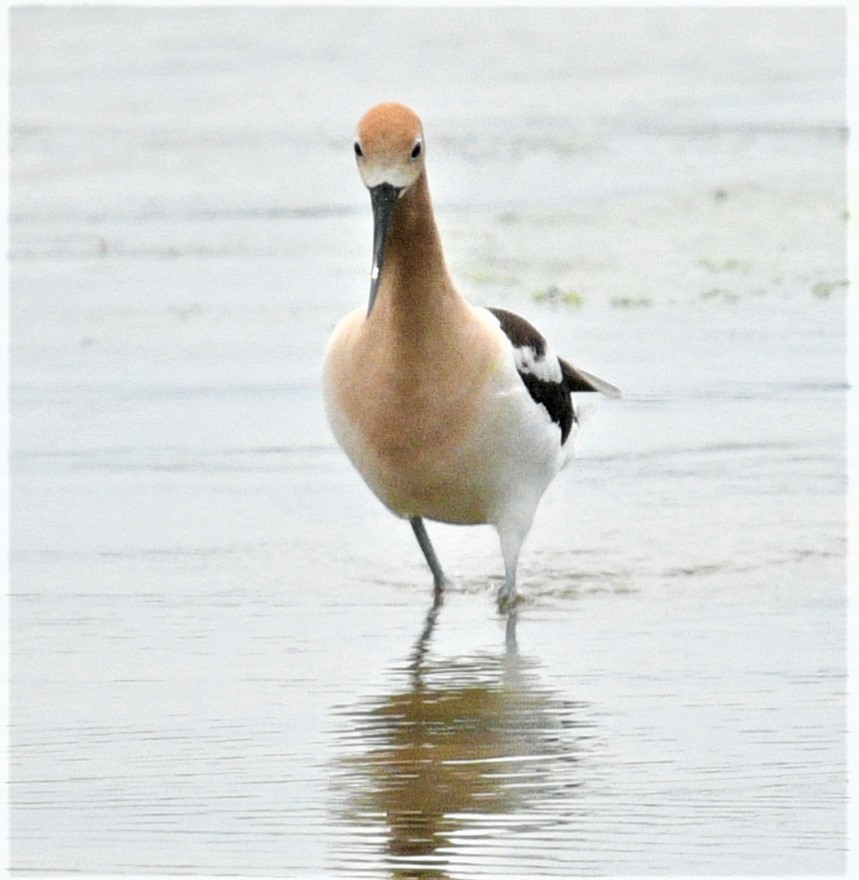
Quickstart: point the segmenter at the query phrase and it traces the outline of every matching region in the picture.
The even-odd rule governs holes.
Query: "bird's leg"
[[[515,608],[519,600],[516,583],[516,577],[519,553],[528,530],[499,528],[499,535],[505,568],[505,583],[499,590],[497,600],[499,613],[511,613]]]
[[[450,582],[444,574],[421,517],[416,516],[410,518],[411,525],[418,542],[433,575],[434,581],[434,592],[436,601],[439,602],[444,589]]]
[[[498,608],[500,613],[511,613],[517,604],[519,598],[516,586],[515,570],[512,572],[508,571],[505,575],[505,584],[499,589],[497,598]]]

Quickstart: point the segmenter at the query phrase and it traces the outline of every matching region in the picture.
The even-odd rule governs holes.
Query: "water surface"
[[[11,529],[10,842],[15,871],[408,877],[836,873],[845,871],[845,315],[844,14],[839,10],[467,10],[30,8],[11,10]],[[510,622],[494,611],[502,561],[491,529],[429,526],[454,585],[441,608],[432,608],[430,580],[408,526],[383,511],[336,447],[323,417],[317,371],[333,323],[367,295],[370,213],[350,156],[354,122],[374,101],[394,97],[415,105],[426,123],[431,185],[452,272],[471,301],[513,308],[535,321],[569,359],[623,387],[624,400],[589,407],[573,464],[548,491],[521,559],[522,606]]]

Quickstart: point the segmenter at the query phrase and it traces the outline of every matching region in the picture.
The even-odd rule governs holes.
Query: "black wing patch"
[[[499,321],[501,328],[512,344],[518,373],[530,395],[535,402],[545,407],[550,417],[561,429],[561,445],[566,442],[577,416],[570,396],[572,392],[599,392],[614,398],[620,397],[619,389],[607,382],[573,366],[550,352],[545,338],[529,322],[515,314],[502,309],[488,309]]]
[[[547,355],[548,348],[545,338],[526,320],[503,309],[489,308],[490,312],[497,318],[503,331],[513,345],[518,373],[533,400],[544,407],[552,420],[559,426],[561,433],[561,445],[565,443],[576,420],[576,415],[570,394],[572,390],[596,390],[590,387],[581,388],[578,379],[584,380],[572,367],[551,354]]]
[[[574,367],[564,360],[559,358],[560,363],[565,382],[571,392],[599,392],[611,398],[617,399],[621,397],[620,389],[610,383],[579,368]]]

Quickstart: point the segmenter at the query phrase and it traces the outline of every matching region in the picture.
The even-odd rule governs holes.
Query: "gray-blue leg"
[[[433,575],[436,596],[440,595],[449,582],[442,569],[425,527],[422,519],[416,516],[409,519],[415,535]]]
[[[516,581],[519,553],[523,542],[527,534],[528,529],[498,528],[505,569],[505,583],[500,589],[498,595],[498,608],[501,613],[509,613],[514,609],[519,600]]]
[[[516,585],[516,579],[515,568],[511,571],[507,571],[505,575],[505,583],[499,590],[497,599],[499,612],[504,613],[510,613],[515,607],[519,598]]]

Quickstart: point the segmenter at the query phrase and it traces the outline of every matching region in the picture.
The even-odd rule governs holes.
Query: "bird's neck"
[[[455,289],[447,271],[438,230],[434,218],[426,175],[423,171],[415,184],[403,195],[398,203],[387,247],[377,303],[373,316],[379,311],[379,320],[396,325],[399,335],[418,339],[438,324],[446,324],[464,303]]]

